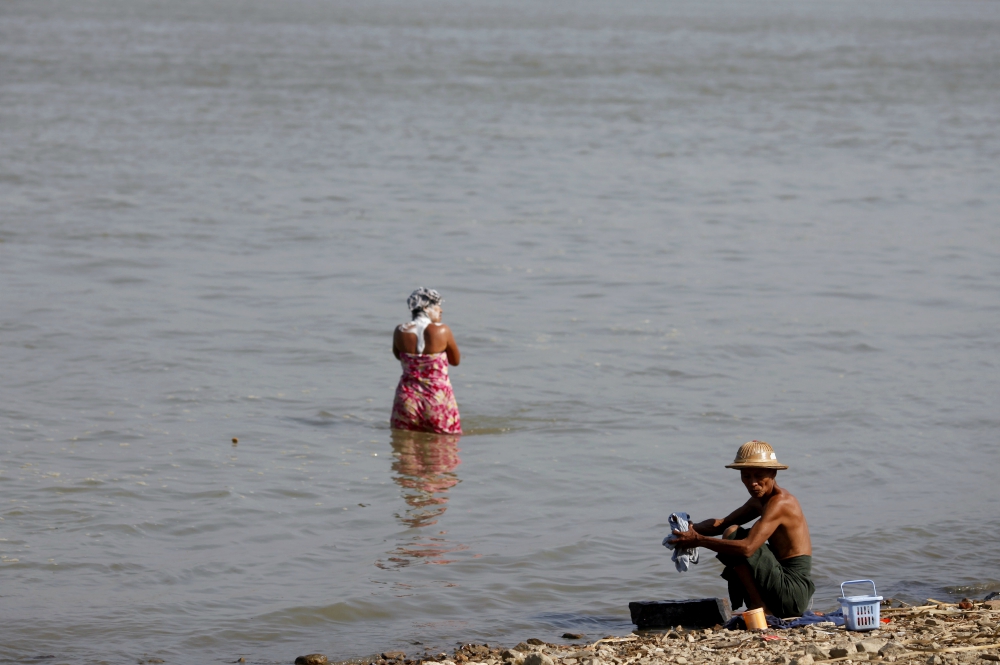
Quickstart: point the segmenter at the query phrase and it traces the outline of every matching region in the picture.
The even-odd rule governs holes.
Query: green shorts
[[[759,593],[766,606],[780,617],[798,617],[807,609],[815,588],[811,575],[811,556],[807,555],[792,557],[779,562],[767,543],[763,545],[747,558],[731,555],[718,554],[717,558],[726,566],[721,576],[728,581],[730,598],[733,609],[740,607],[746,601],[746,593],[742,583],[733,567],[742,563],[748,564],[753,573],[753,577]],[[739,528],[734,539],[745,539],[749,533],[747,529]]]

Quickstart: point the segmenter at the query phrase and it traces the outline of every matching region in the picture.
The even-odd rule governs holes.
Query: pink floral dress
[[[447,434],[462,434],[460,416],[448,373],[447,355],[443,352],[435,354],[400,354],[400,360],[403,370],[395,395],[391,418],[391,427],[396,429]]]

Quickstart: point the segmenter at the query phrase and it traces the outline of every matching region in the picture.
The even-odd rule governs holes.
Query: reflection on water
[[[415,528],[433,525],[446,510],[448,498],[445,492],[460,482],[454,470],[460,463],[457,445],[460,435],[422,433],[399,430],[392,430],[393,462],[394,480],[403,490],[403,497],[409,508],[401,515],[397,513],[397,518],[409,527]]]
[[[393,464],[394,480],[402,489],[402,495],[407,507],[405,511],[394,516],[408,528],[421,528],[435,525],[447,509],[448,490],[461,482],[454,470],[460,463],[458,443],[461,435],[447,434],[435,434],[397,430],[392,430]],[[384,568],[403,567],[414,561],[437,564],[444,564],[452,562],[444,556],[449,553],[465,550],[467,546],[448,542],[444,537],[447,531],[439,531],[435,536],[415,535],[391,552],[387,562],[378,562],[378,566]]]
[[[377,567],[385,569],[401,568],[414,563],[421,563],[442,565],[452,563],[455,559],[447,558],[447,554],[463,551],[469,549],[467,545],[450,542],[443,536],[448,532],[442,531],[436,536],[424,537],[416,536],[394,549],[386,560],[376,562]]]

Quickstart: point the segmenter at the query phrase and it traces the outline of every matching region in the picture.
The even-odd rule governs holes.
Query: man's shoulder
[[[789,491],[783,488],[779,488],[780,491],[776,492],[768,503],[767,508],[782,510],[790,510],[801,513],[801,507],[796,497]]]

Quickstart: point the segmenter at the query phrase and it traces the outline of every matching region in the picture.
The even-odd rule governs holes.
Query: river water
[[[421,0],[6,0],[0,7],[0,617],[2,660],[54,655],[48,662],[285,662],[315,650],[341,660],[395,647],[416,654],[474,640],[505,644],[577,630],[592,638],[630,632],[629,600],[725,595],[719,564],[708,556],[688,574],[676,573],[661,545],[670,511],[722,517],[746,498],[735,471],[723,468],[747,439],[768,440],[789,467],[778,480],[800,498],[812,530],[818,609],[834,607],[840,581],[871,576],[886,597],[948,599],[1000,589],[1000,408],[1000,3],[983,1],[564,2]],[[406,319],[405,296],[420,284],[439,289],[464,359],[451,374],[467,433],[458,440],[392,436],[387,422],[399,366],[390,353],[392,327]]]

